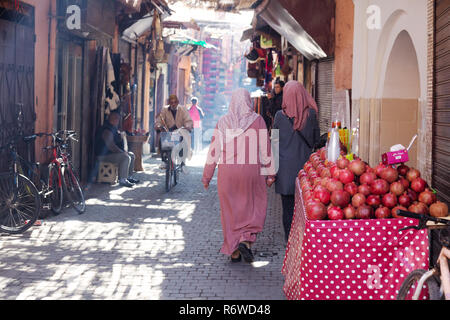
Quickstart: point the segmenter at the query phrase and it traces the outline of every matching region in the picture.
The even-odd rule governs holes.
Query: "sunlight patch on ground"
[[[269,261],[255,261],[252,263],[252,267],[256,268],[260,268],[266,266],[271,262]]]

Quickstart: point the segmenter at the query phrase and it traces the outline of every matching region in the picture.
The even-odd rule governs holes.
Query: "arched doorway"
[[[416,51],[411,38],[408,32],[404,30],[398,34],[390,53],[385,75],[381,105],[380,124],[380,154],[390,151],[390,147],[397,144],[401,144],[407,147],[412,137],[418,133],[418,114],[420,91],[420,78],[418,61]],[[409,151],[410,160],[407,166],[417,167],[417,141]]]

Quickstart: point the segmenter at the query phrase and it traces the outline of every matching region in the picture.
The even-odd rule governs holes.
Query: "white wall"
[[[355,8],[355,18],[353,64],[353,81],[352,96],[354,100],[380,98],[384,96],[383,91],[386,72],[390,54],[396,39],[402,31],[406,30],[411,38],[415,48],[419,66],[420,82],[420,98],[425,100],[427,91],[427,0],[354,0]],[[371,30],[366,26],[369,15],[366,10],[373,5],[377,6],[380,11],[380,29]]]

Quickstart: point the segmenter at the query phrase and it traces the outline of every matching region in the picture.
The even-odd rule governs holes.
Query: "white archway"
[[[406,30],[402,30],[397,36],[394,41],[386,63],[383,82],[381,87],[382,93],[380,120],[380,152],[383,153],[389,150],[392,145],[401,144],[407,147],[410,140],[414,135],[418,133],[418,118],[419,100],[421,92],[419,66],[415,47],[410,35]],[[417,143],[409,151],[410,159],[409,166],[417,167]]]

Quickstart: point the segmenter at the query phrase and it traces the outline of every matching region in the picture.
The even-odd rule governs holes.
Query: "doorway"
[[[404,30],[397,36],[395,41],[388,61],[381,104],[380,125],[380,154],[390,151],[391,146],[398,144],[408,147],[410,141],[415,134],[418,134],[418,117],[420,90],[420,80],[418,60],[415,48],[411,38],[408,32]],[[408,152],[410,161],[406,164],[411,167],[417,167],[417,141]]]
[[[58,50],[57,64],[56,95],[56,105],[54,118],[55,130],[73,130],[77,132],[79,138],[81,134],[82,104],[83,50],[83,46],[81,42],[77,42],[72,39],[69,41],[59,37],[57,46]],[[71,144],[71,150],[73,165],[80,173],[81,163],[81,143],[72,141]]]

